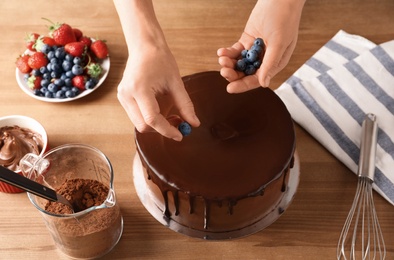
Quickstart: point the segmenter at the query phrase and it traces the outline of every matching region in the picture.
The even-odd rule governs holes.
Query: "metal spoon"
[[[51,201],[59,202],[68,206],[72,209],[74,208],[67,199],[61,195],[56,193],[54,190],[42,185],[23,176],[3,166],[0,166],[0,181],[2,181],[26,191],[43,198],[47,199]]]

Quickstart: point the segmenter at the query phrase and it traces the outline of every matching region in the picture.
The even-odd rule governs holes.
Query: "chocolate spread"
[[[17,171],[19,170],[19,161],[25,154],[30,153],[40,154],[43,148],[43,141],[41,135],[27,128],[23,128],[15,125],[16,126],[6,126],[0,128],[0,165],[9,168],[10,170]]]

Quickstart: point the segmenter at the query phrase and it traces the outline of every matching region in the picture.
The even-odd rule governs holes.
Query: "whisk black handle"
[[[55,191],[49,188],[27,178],[5,167],[1,166],[0,167],[0,180],[9,184],[17,187],[23,190],[27,191],[40,197],[42,197],[52,201],[56,201],[58,200],[57,195]]]
[[[377,140],[377,119],[376,115],[369,113],[364,120],[362,124],[362,132],[360,150],[360,158],[358,172],[358,177],[366,177],[373,181],[374,181],[375,163],[376,152]]]

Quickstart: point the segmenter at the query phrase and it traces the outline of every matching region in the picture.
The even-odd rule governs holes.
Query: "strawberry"
[[[25,55],[18,57],[18,58],[16,62],[16,66],[22,74],[23,73],[30,73],[32,69],[31,68],[28,64],[28,61],[30,57],[29,55]]]
[[[56,43],[53,38],[46,36],[45,35],[42,39],[43,43],[48,45],[51,46],[55,46],[56,44]]]
[[[92,42],[91,38],[86,36],[82,36],[79,40],[79,41],[84,43],[87,47],[88,48],[90,48]]]
[[[97,78],[101,75],[102,71],[102,66],[101,68],[100,64],[96,63],[90,63],[87,67],[87,74],[92,78]]]
[[[82,75],[78,75],[72,78],[72,85],[76,87],[82,91],[85,90],[86,77]]]
[[[106,41],[101,40],[97,40],[91,43],[90,49],[93,53],[98,59],[103,59],[107,57],[108,55],[108,48],[105,42]]]
[[[26,41],[26,47],[31,51],[35,51],[35,50],[34,46],[36,41],[39,37],[40,35],[36,33],[31,33],[27,35],[25,39]]]
[[[73,42],[66,44],[64,47],[65,51],[75,57],[83,57],[86,53],[87,48],[83,42]]]
[[[42,88],[41,87],[41,83],[42,77],[40,76],[35,76],[33,75],[29,77],[27,81],[28,87],[33,90],[38,89]]]
[[[53,38],[46,36],[40,36],[36,41],[33,47],[34,47],[35,50],[40,51],[41,51],[43,46],[46,45],[52,46],[56,45],[55,40],[54,42]]]
[[[82,31],[80,29],[76,28],[72,28],[73,31],[76,39],[78,42],[83,35]]]
[[[41,52],[34,52],[30,57],[28,61],[28,65],[33,69],[38,69],[42,67],[47,65],[48,64],[48,60],[45,54]]]
[[[68,43],[77,41],[72,27],[69,25],[65,23],[54,23],[48,19],[44,18],[42,18],[48,21],[53,25],[49,26],[50,34],[58,46],[59,45],[65,45]]]

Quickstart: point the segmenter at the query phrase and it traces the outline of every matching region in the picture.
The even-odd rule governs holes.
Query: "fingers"
[[[260,86],[257,75],[251,75],[247,76],[242,72],[235,70],[235,65],[241,54],[242,50],[245,50],[244,45],[237,41],[232,47],[228,48],[222,48],[218,49],[217,54],[219,56],[218,61],[221,66],[220,72],[221,76],[225,78],[230,82],[227,87],[227,91],[230,93],[240,93],[256,88]]]
[[[245,74],[234,69],[243,47],[243,45],[238,42],[238,43],[229,48],[222,48],[217,51],[218,57],[219,55],[218,61],[221,66],[220,74],[230,82],[227,87],[227,91],[230,93],[241,93],[259,87],[259,86],[268,87],[270,83],[271,78],[275,76],[278,72],[282,70],[288,62],[295,47],[295,43],[293,43],[288,46],[274,42],[266,46],[266,50],[263,58],[261,67],[256,72],[256,74],[245,76]],[[237,45],[237,49],[233,47]]]
[[[245,75],[241,72],[234,70],[236,62],[238,59],[242,50],[244,49],[243,45],[239,42],[236,42],[232,47],[226,48],[222,48],[218,49],[217,54],[219,56],[218,61],[219,63],[222,67],[220,71],[221,76],[225,78],[229,81],[231,82],[239,79]]]
[[[141,133],[153,132],[157,132],[168,138],[178,141],[181,141],[183,137],[176,127],[179,123],[179,119],[172,117],[170,117],[168,121],[159,112],[159,107],[155,97],[149,96],[146,95],[139,99],[137,98],[141,102],[137,102],[135,98],[130,96],[122,95],[122,92],[118,92],[118,98],[120,102],[124,108],[128,116],[133,123],[136,129]]]
[[[242,50],[246,48],[239,42],[236,42],[232,47],[226,48],[222,48],[218,49],[217,54],[219,57],[224,56],[228,57],[232,59],[237,59],[239,56]]]
[[[275,76],[278,72],[284,68],[288,61],[284,60],[284,55],[285,49],[286,48],[279,45],[274,45],[271,48],[272,44],[271,46],[267,46],[267,47],[263,60],[262,64],[260,68],[259,79],[260,84],[265,87],[268,87],[270,83],[270,79]]]
[[[152,94],[148,95],[146,94],[140,98],[136,97],[136,103],[139,109],[143,119],[146,124],[162,135],[166,137],[177,141],[181,141],[183,137],[176,127],[170,124],[166,119],[160,112],[160,109],[155,96]]]
[[[172,94],[175,105],[177,107],[182,118],[190,124],[195,127],[197,127],[200,125],[200,121],[195,113],[194,106],[187,92],[184,87],[183,82],[181,83],[180,83],[182,87],[173,91]]]
[[[260,87],[260,86],[257,75],[255,74],[253,75],[251,75],[243,77],[235,81],[231,82],[227,85],[227,92],[232,93],[241,93]]]

